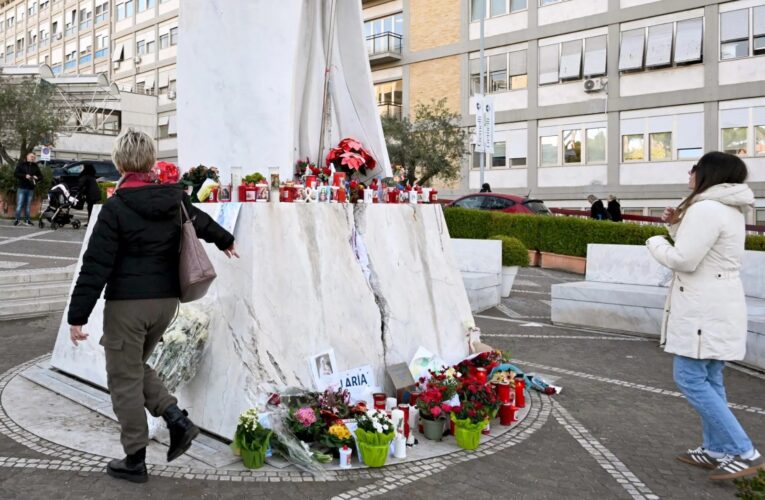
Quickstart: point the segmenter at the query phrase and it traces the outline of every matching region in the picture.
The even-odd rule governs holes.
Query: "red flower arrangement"
[[[451,409],[448,404],[444,403],[443,392],[438,388],[434,387],[430,387],[420,394],[416,402],[421,417],[431,420],[435,420],[447,415]]]
[[[374,158],[365,150],[360,142],[352,138],[346,138],[341,140],[337,147],[331,149],[326,159],[326,166],[333,165],[337,171],[347,172],[350,177],[354,172],[358,172],[362,175],[366,175],[367,169],[374,169],[376,165]]]
[[[307,156],[305,160],[300,159],[296,162],[295,167],[295,171],[294,176],[297,181],[303,178],[306,174],[308,169],[312,169],[316,167],[315,163],[311,162]]]
[[[330,167],[326,167],[320,168],[313,164],[312,164],[307,168],[310,170],[311,174],[317,176],[318,181],[325,184],[329,183],[330,176],[332,171]]]
[[[152,171],[161,184],[174,184],[179,182],[180,174],[178,167],[173,163],[162,161],[158,161]]]
[[[480,353],[469,360],[464,360],[455,367],[464,375],[473,374],[475,369],[481,367],[486,368],[487,372],[491,372],[491,370],[500,364],[509,362],[508,356],[499,350]]]
[[[457,418],[470,418],[477,422],[494,416],[499,409],[500,403],[490,385],[481,383],[474,377],[466,377],[462,382],[458,392],[463,407],[459,409],[460,415],[456,415]],[[459,416],[464,414],[468,416]]]

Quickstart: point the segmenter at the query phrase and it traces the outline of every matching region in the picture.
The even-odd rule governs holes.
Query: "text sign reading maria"
[[[358,388],[376,386],[376,381],[371,365],[366,365],[339,373],[338,377],[341,388],[351,390]]]

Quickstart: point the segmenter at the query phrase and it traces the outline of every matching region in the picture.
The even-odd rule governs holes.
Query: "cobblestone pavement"
[[[146,485],[132,485],[110,479],[97,469],[37,452],[0,433],[0,500],[18,498],[98,499],[105,498],[241,498],[246,495],[273,498],[358,498],[378,494],[384,498],[699,498],[703,499],[734,498],[735,488],[729,483],[711,483],[704,471],[674,461],[675,454],[700,443],[700,426],[697,416],[675,388],[671,378],[671,358],[660,351],[652,339],[558,327],[549,324],[550,284],[581,279],[577,276],[537,269],[525,269],[518,275],[512,295],[502,306],[476,317],[486,343],[511,351],[518,364],[563,386],[563,393],[551,399],[534,393],[531,414],[512,436],[470,454],[460,452],[413,466],[372,472],[360,471],[353,476],[325,482],[306,482],[305,478],[251,478],[247,481],[153,477]],[[0,374],[51,350],[60,316],[37,320],[0,323]],[[765,443],[765,378],[729,368],[726,373],[730,403],[755,443]]]

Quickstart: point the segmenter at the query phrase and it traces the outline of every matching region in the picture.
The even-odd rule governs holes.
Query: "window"
[[[522,50],[509,53],[509,60],[510,64],[509,68],[510,82],[510,89],[514,90],[527,88],[528,77],[527,74],[527,50]]]
[[[562,44],[561,60],[560,65],[560,80],[573,79],[581,79],[583,40],[574,40]]]
[[[177,45],[178,41],[178,29],[179,28],[175,27],[170,29],[170,45],[173,46]]]
[[[506,151],[506,142],[494,142],[494,152],[491,157],[491,166],[494,168],[505,167],[507,166]]]
[[[691,160],[700,158],[703,154],[703,148],[679,148],[677,151],[677,160]]]
[[[130,18],[134,16],[134,1],[132,0],[127,0],[125,3],[125,8],[126,18]]]
[[[678,22],[677,27],[675,51],[675,64],[699,62],[702,60],[702,47],[703,19],[697,18]]]
[[[606,149],[607,145],[605,128],[586,129],[586,147],[587,163],[606,163]]]
[[[648,40],[646,50],[646,54],[645,67],[652,67],[665,66],[671,64],[674,23],[670,23],[648,27]]]
[[[489,77],[489,83],[488,87],[490,93],[506,91],[508,89],[507,80],[507,54],[500,54],[502,55],[491,56],[489,59],[490,70]]]
[[[573,163],[582,163],[582,153],[581,130],[576,129],[574,130],[563,130],[563,158],[564,164]]]
[[[624,135],[622,147],[623,151],[623,161],[638,161],[644,159],[644,138],[643,134],[632,134],[630,135]]]
[[[495,196],[485,196],[484,198],[483,209],[492,210],[503,210],[511,207],[516,203],[511,200],[506,199]]]
[[[601,76],[606,74],[607,54],[607,35],[591,37],[585,40],[584,76],[587,77]]]
[[[507,11],[508,6],[506,0],[490,0],[490,10],[489,15],[492,17],[504,15],[508,12]]]
[[[672,159],[672,132],[658,132],[649,134],[649,161],[664,161]]]
[[[540,152],[542,166],[553,166],[559,164],[558,157],[559,137],[557,136],[544,136],[540,138]]]
[[[126,11],[124,2],[116,5],[116,8],[117,22],[126,18]]]
[[[747,137],[748,127],[731,127],[731,128],[722,128],[722,148],[725,153],[735,154],[741,156],[747,156],[748,150]]]
[[[95,22],[97,23],[108,20],[109,15],[109,6],[108,1],[99,5],[97,5],[95,11]]]
[[[141,40],[143,41],[138,41],[136,44],[136,54],[138,55],[142,55],[146,53],[146,46],[145,41]]]
[[[382,116],[391,116],[400,117],[403,103],[403,84],[402,80],[393,81],[377,84],[374,87],[378,109]]]
[[[639,29],[627,31],[622,33],[619,61],[619,70],[622,71],[638,69],[642,69],[643,65],[644,39],[644,29]]]
[[[150,41],[146,43],[146,53],[149,54],[154,53],[155,49],[156,42],[154,41]]]
[[[765,125],[756,125],[754,128],[755,135],[754,136],[754,143],[755,155],[765,155]]]
[[[485,17],[483,10],[486,0],[471,0],[471,21],[480,21],[481,17]]]
[[[760,55],[765,54],[765,6],[761,6],[753,8],[753,53],[756,55]]]
[[[730,59],[749,56],[749,9],[742,9],[734,11],[725,12],[720,15],[721,60]]]
[[[169,47],[169,34],[164,34],[159,37],[159,46],[160,50],[164,49]]]
[[[138,12],[142,12],[146,10],[148,8],[147,1],[148,0],[137,0],[138,8]]]
[[[469,208],[478,209],[482,207],[484,199],[484,196],[477,196],[473,195],[462,199],[455,202],[454,205],[458,207],[465,208]]]
[[[553,45],[540,47],[539,52],[540,56],[539,67],[539,85],[558,83],[559,79],[558,65],[559,59],[559,47],[558,43]]]
[[[58,33],[58,21],[54,21],[51,26],[51,31],[53,35],[59,34]]]

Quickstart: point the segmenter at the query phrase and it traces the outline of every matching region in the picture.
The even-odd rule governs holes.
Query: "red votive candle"
[[[476,379],[482,384],[486,384],[487,382],[487,372],[485,368],[481,367],[477,368],[476,369]]]
[[[410,408],[408,404],[399,404],[398,409],[404,412],[404,425],[405,437],[408,438],[410,433],[409,416],[409,412]]]
[[[420,395],[420,391],[413,391],[410,393],[409,404],[409,405],[414,406],[416,406],[417,400],[418,400]]]
[[[515,379],[515,403],[518,408],[525,408],[525,395],[524,391],[525,387],[525,381],[521,378]]]
[[[374,409],[379,410],[385,410],[386,406],[386,402],[387,396],[385,393],[374,393],[373,396],[374,405]]]
[[[501,382],[495,385],[498,399],[503,403],[509,403],[511,398],[510,384],[507,382]]]
[[[500,422],[501,426],[508,426],[517,420],[515,418],[515,413],[517,409],[512,403],[503,403],[499,410]]]
[[[482,428],[481,434],[486,435],[490,435],[491,431],[491,422],[489,421],[483,429]]]

